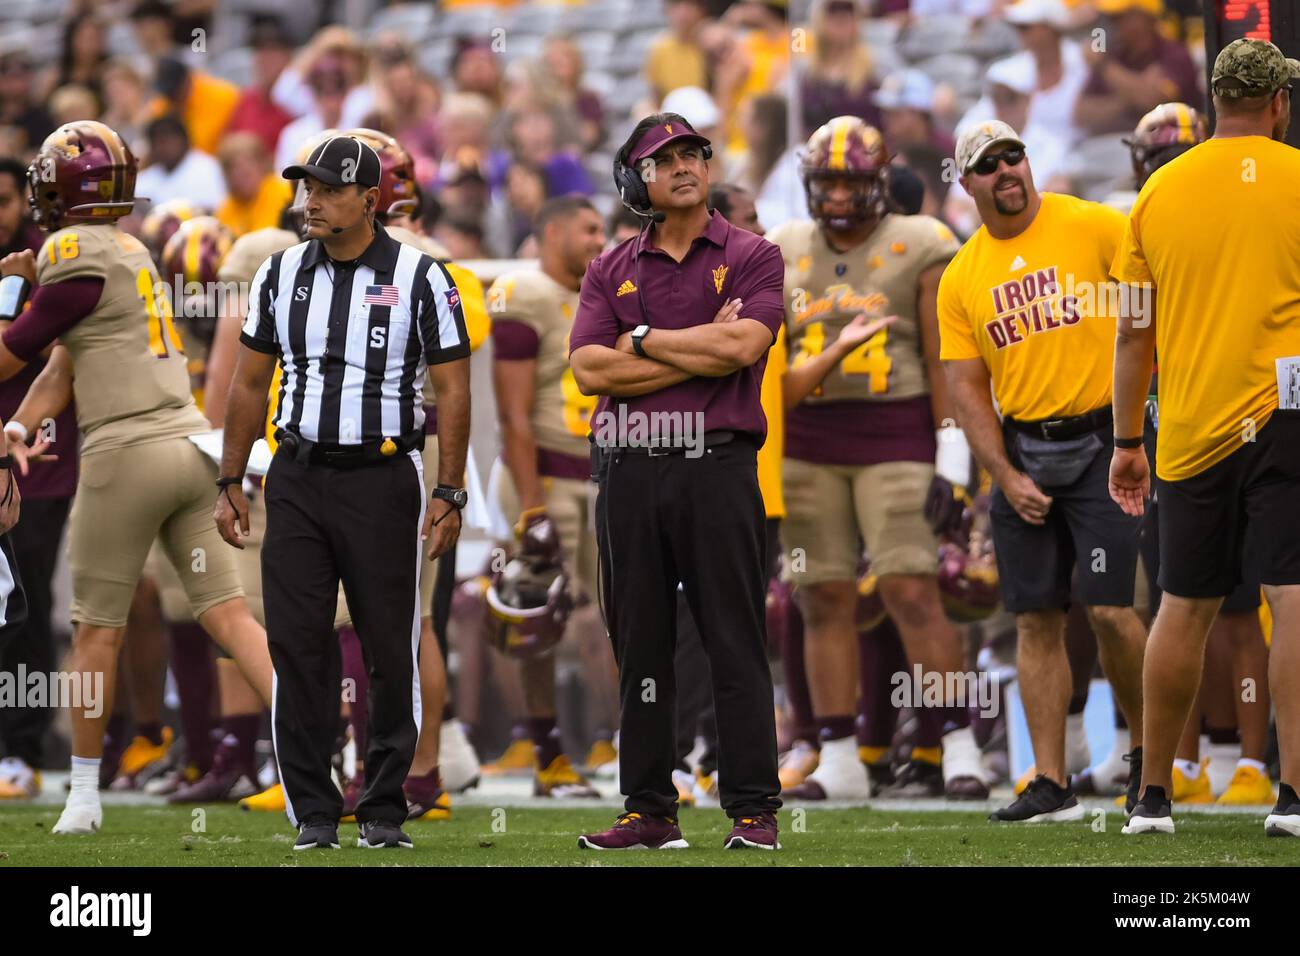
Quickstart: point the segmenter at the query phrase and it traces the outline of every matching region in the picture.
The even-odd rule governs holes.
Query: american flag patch
[[[399,306],[399,292],[398,287],[391,285],[375,285],[366,287],[363,299],[363,304],[394,307]]]
[[[458,289],[454,287],[450,289],[444,290],[449,304],[449,307],[453,309],[460,305],[460,299]]]

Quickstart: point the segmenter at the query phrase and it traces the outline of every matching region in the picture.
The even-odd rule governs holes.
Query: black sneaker
[[[1139,802],[1139,797],[1142,773],[1142,746],[1137,747],[1123,756],[1124,761],[1129,763],[1129,776],[1125,799],[1125,810],[1126,814],[1132,814]]]
[[[1067,822],[1083,819],[1084,810],[1068,784],[1062,787],[1040,773],[1012,804],[993,812],[988,819],[992,822]]]
[[[322,821],[304,822],[300,827],[300,833],[293,847],[295,851],[314,849],[339,849],[336,824]]]
[[[413,849],[413,843],[409,837],[396,825],[380,821],[373,821],[360,824],[357,846],[368,848],[398,848]]]
[[[921,760],[910,760],[898,774],[893,783],[883,788],[878,795],[883,799],[899,799],[940,797],[944,795],[944,781],[941,767]]]
[[[1121,832],[1125,834],[1164,833],[1173,834],[1175,829],[1171,814],[1172,806],[1163,787],[1147,786],[1141,799],[1131,812]]]
[[[1286,783],[1280,783],[1277,803],[1266,819],[1265,829],[1268,836],[1287,836],[1300,837],[1300,800],[1295,789]]]

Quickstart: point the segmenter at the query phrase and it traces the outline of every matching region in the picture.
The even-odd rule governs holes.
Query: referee
[[[676,821],[674,649],[677,587],[680,581],[710,663],[719,742],[718,780],[722,805],[734,824],[725,846],[778,849],[776,811],[780,807],[772,687],[765,646],[765,519],[755,460],[767,432],[759,394],[768,353],[783,322],[783,260],[777,247],[707,208],[709,143],[677,114],[660,113],[642,119],[618,154],[614,175],[624,202],[655,224],[592,261],[584,279],[569,343],[575,379],[583,393],[607,396],[589,421],[601,458],[597,514],[602,600],[620,671],[620,778],[627,808],[609,831],[580,837],[579,847],[603,849],[674,848],[687,846]]]
[[[422,539],[431,538],[430,560],[452,547],[459,536],[469,421],[469,343],[457,288],[442,264],[413,246],[401,244],[374,222],[382,164],[372,148],[352,137],[334,136],[315,148],[304,164],[285,168],[284,178],[304,180],[306,241],[269,257],[255,274],[225,419],[225,444],[214,518],[224,539],[236,547],[249,531],[248,505],[241,488],[249,450],[265,419],[268,389],[277,359],[284,373],[275,421],[278,449],[264,484],[267,525],[263,548],[263,590],[269,646],[274,667],[273,735],[290,820],[301,830],[294,848],[336,847],[343,798],[330,778],[330,757],[338,723],[341,663],[333,622],[340,579],[367,659],[370,683],[366,786],[356,809],[360,847],[412,847],[400,827],[408,814],[402,788],[417,742],[421,714],[417,670],[419,639],[418,572]],[[422,385],[427,371],[438,403],[439,476],[429,502],[419,454],[424,441]]]

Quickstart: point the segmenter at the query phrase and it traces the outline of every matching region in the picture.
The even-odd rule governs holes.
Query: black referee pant
[[[610,450],[604,467],[597,502],[603,605],[619,669],[621,708],[620,739],[620,780],[627,811],[676,817],[678,799],[671,775],[676,763],[676,683],[674,665],[677,631],[676,589],[680,581],[707,655],[716,714],[720,797],[723,809],[733,818],[780,808],[772,680],[766,653],[765,606],[765,515],[756,474],[756,444],[742,437],[708,449],[699,458]]]
[[[264,482],[267,522],[262,555],[263,593],[269,649],[275,673],[272,714],[274,744],[291,823],[339,822],[343,797],[331,779],[331,759],[341,704],[341,653],[333,626],[339,582],[343,584],[354,628],[359,635],[370,684],[369,701],[357,701],[353,706],[368,706],[369,732],[365,763],[365,788],[355,813],[359,823],[379,821],[400,825],[408,815],[402,787],[413,758],[420,729],[418,570],[425,496],[418,449],[388,460],[347,469],[301,463],[280,449]]]

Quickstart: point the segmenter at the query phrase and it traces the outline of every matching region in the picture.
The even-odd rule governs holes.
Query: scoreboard
[[[1268,40],[1274,43],[1289,57],[1300,59],[1300,7],[1295,0],[1204,0],[1205,36],[1207,59],[1206,90],[1215,59],[1221,49],[1232,41],[1243,37]],[[1292,100],[1293,119],[1286,139],[1292,146],[1300,146],[1300,101]],[[1208,116],[1213,117],[1212,103],[1207,103]]]

